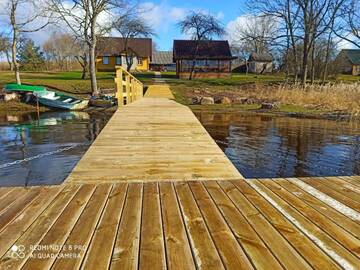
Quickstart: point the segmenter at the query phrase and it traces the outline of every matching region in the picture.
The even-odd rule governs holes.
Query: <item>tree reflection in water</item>
[[[243,175],[248,178],[263,177],[289,177],[322,176],[351,175],[360,174],[360,123],[352,122],[342,122],[319,119],[306,119],[278,116],[266,116],[258,114],[233,112],[227,113],[220,112],[198,111],[196,115],[214,139]]]
[[[5,164],[14,161],[46,153],[69,146],[82,144],[69,150],[8,167],[0,169],[0,186],[19,186],[49,184],[60,184],[68,175],[92,142],[100,132],[107,122],[111,115],[105,114],[90,114],[83,112],[50,112],[41,114],[40,119],[37,119],[37,114],[29,114],[18,116],[7,115],[0,117],[0,164]]]

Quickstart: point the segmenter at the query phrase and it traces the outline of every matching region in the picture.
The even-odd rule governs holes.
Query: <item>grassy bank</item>
[[[79,96],[86,96],[91,94],[90,79],[82,80],[81,77],[81,71],[72,71],[70,72],[22,72],[21,75],[22,83],[26,84],[41,85],[45,86],[52,87],[58,90],[69,93]],[[97,75],[98,83],[98,87],[102,89],[114,88],[114,73],[110,72],[98,72]],[[14,76],[12,72],[4,71],[0,71],[0,88],[2,88],[4,84],[14,82]]]
[[[271,111],[289,113],[318,115],[332,113],[347,113],[353,115],[360,115],[360,76],[352,76],[342,75],[335,78],[325,86],[317,85],[309,87],[305,90],[301,86],[284,85],[284,76],[280,74],[267,75],[241,74],[235,74],[229,79],[215,79],[181,80],[176,77],[174,72],[163,72],[162,76],[170,86],[178,102],[189,106],[193,109],[199,109],[200,105],[192,105],[191,100],[195,97],[209,96],[218,99],[222,97],[227,97],[233,101],[231,105],[218,104],[205,106],[201,105],[201,108],[217,110],[259,110],[263,102],[279,103],[278,107]],[[25,72],[21,73],[23,83],[48,86],[81,97],[86,97],[91,94],[90,80],[81,80],[81,72],[73,71],[71,72]],[[109,89],[114,88],[114,72],[99,72],[97,76],[99,89]],[[0,110],[25,111],[35,110],[34,106],[19,103],[15,105],[0,104]],[[138,78],[145,84],[153,84],[154,72],[133,73]],[[0,71],[0,88],[7,83],[13,82],[13,72]]]

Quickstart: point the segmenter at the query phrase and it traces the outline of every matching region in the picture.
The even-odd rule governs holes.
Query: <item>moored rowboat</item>
[[[39,102],[40,103],[46,106],[62,109],[71,110],[81,110],[87,107],[89,101],[80,99],[70,96],[58,93],[53,91],[49,91],[45,90],[45,91],[34,92],[33,94],[38,98]]]

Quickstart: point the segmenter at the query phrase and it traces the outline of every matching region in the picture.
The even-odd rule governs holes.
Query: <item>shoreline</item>
[[[237,105],[227,106],[216,104],[212,105],[186,105],[194,112],[204,112],[231,113],[237,112],[242,113],[257,114],[262,115],[284,117],[290,117],[304,119],[319,119],[337,121],[360,121],[360,116],[355,116],[347,112],[341,111],[329,111],[313,110],[306,112],[294,111],[290,110],[268,109],[255,109],[248,106]]]
[[[229,105],[220,104],[204,105],[198,105],[182,104],[187,106],[194,112],[204,111],[224,113],[232,112],[247,113],[254,113],[263,115],[278,116],[299,118],[308,119],[320,119],[338,121],[360,121],[360,115],[353,115],[345,111],[329,111],[309,109],[303,108],[305,107],[287,105],[278,109],[260,109],[261,104],[241,105],[237,104]],[[0,104],[0,116],[11,115],[19,115],[35,113],[37,112],[36,106],[16,101],[4,102],[3,100]],[[116,109],[112,107],[108,108],[90,107],[82,111],[90,113],[113,113]],[[40,106],[40,113],[55,111],[46,107]]]

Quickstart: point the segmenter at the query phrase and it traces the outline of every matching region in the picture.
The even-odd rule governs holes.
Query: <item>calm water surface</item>
[[[247,114],[235,112],[230,113],[196,112],[197,116],[210,134],[243,175],[248,178],[259,177],[286,177],[347,175],[360,174],[360,123],[337,122],[326,120],[300,119],[288,117],[275,117],[256,114]],[[37,121],[37,116],[31,114],[23,116],[0,116],[0,186],[17,186],[49,184],[59,184],[65,179],[107,122],[111,115],[103,114],[89,114],[81,112],[52,112],[41,114],[41,119]]]
[[[39,121],[36,114],[32,114],[21,116],[13,116],[9,115],[0,117],[0,186],[17,186],[50,184],[59,184],[64,180],[88,148],[90,143],[95,139],[110,117],[110,115],[102,114],[88,114],[84,112],[52,112],[41,114]],[[14,161],[19,161],[19,164],[13,164]]]
[[[237,168],[246,178],[263,177],[290,177],[313,176],[332,176],[360,174],[360,123],[339,122],[327,120],[309,119],[301,119],[290,117],[268,116],[254,114],[234,112],[228,113],[204,112],[195,112],[198,118]]]

